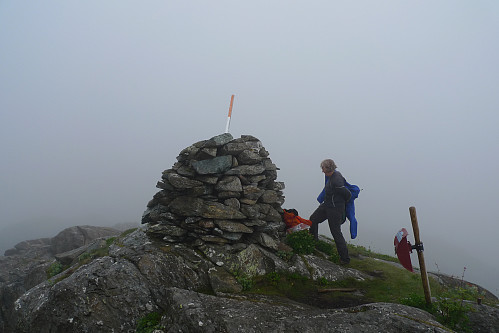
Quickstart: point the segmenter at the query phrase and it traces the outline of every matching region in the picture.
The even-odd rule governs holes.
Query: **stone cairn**
[[[148,204],[142,218],[142,223],[148,223],[147,233],[151,236],[158,237],[169,243],[190,243],[197,247],[209,243],[224,244],[246,244],[257,243],[272,249],[277,249],[281,238],[285,236],[285,225],[282,221],[281,213],[284,200],[283,192],[284,182],[276,182],[278,168],[272,162],[267,151],[258,139],[249,135],[243,135],[238,139],[233,139],[232,134],[226,133],[198,142],[182,150],[172,168],[164,171],[156,187],[161,189]]]

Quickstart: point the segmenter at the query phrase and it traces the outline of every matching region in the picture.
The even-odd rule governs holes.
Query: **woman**
[[[326,220],[328,220],[330,230],[336,245],[340,258],[340,264],[348,264],[350,260],[347,247],[346,242],[341,231],[341,226],[345,221],[345,203],[351,199],[351,192],[345,186],[345,180],[339,171],[336,171],[337,166],[332,159],[326,159],[320,163],[322,171],[328,179],[325,188],[325,193],[324,200],[308,219],[312,221],[310,231],[316,240],[318,240],[318,224]]]

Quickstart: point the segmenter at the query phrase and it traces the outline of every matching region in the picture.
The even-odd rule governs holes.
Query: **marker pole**
[[[231,96],[229,111],[228,114],[227,124],[226,125],[225,133],[229,133],[229,129],[231,117],[232,110],[234,98],[234,95]]]
[[[425,298],[427,304],[431,304],[431,294],[429,284],[428,277],[425,264],[423,252],[423,245],[420,239],[419,228],[416,213],[416,207],[410,207],[409,210],[415,239],[415,243],[419,262],[421,275]]]

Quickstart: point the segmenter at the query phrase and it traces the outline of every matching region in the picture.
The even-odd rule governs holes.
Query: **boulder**
[[[89,243],[97,238],[114,236],[120,233],[118,230],[112,228],[83,225],[84,226],[76,226],[65,229],[51,239],[51,250],[53,254],[63,253],[80,247]]]

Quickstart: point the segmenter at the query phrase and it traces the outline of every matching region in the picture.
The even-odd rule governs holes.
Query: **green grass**
[[[60,263],[56,261],[46,270],[47,275],[47,279],[49,279],[57,275],[63,271],[65,269],[63,265]]]
[[[162,315],[156,312],[153,312],[148,314],[139,320],[136,328],[136,332],[139,333],[151,333],[155,331],[156,330],[160,330],[164,329],[160,324],[161,316]]]
[[[409,293],[413,293],[424,294],[421,278],[420,274],[412,273],[404,269],[382,261],[377,260],[374,258],[354,259],[351,260],[349,267],[359,270],[367,274],[377,276],[381,276],[369,281],[364,281],[357,287],[364,289],[368,298],[376,302],[392,302],[397,303],[400,298],[404,297]],[[431,278],[429,280],[431,292],[437,293],[442,290],[438,282]]]
[[[294,253],[299,254],[313,254],[315,247],[315,243],[316,243],[312,234],[310,234],[308,230],[304,230],[296,232],[287,235],[285,240],[288,245],[292,248]]]
[[[419,308],[433,314],[440,323],[458,332],[470,332],[467,314],[473,309],[465,300],[475,301],[480,296],[484,304],[497,305],[497,301],[486,300],[483,294],[479,294],[477,288],[472,286],[455,288],[451,287],[444,288],[440,283],[430,276],[429,280],[431,295],[437,299],[431,304],[426,304],[420,273],[410,272],[398,265],[392,263],[398,263],[397,257],[376,253],[362,246],[348,244],[351,261],[348,267],[363,272],[373,278],[360,281],[350,278],[339,281],[329,281],[324,278],[320,278],[316,281],[294,274],[275,272],[249,280],[244,278],[245,293],[283,296],[296,301],[322,308],[348,307],[361,304],[378,302],[399,303]],[[332,262],[339,262],[336,248],[332,240],[314,242],[315,248],[310,250],[310,239],[304,233],[289,241],[289,235],[287,240],[296,255],[312,253],[324,255]],[[360,292],[355,295],[346,291],[354,291]]]
[[[349,244],[348,245],[349,254],[354,257],[364,256],[365,257],[375,258],[387,261],[390,261],[398,263],[399,261],[397,257],[384,254],[376,253],[371,250],[359,245],[355,245]]]
[[[270,295],[284,296],[293,299],[300,299],[317,291],[316,282],[298,274],[280,273],[274,272],[263,276],[254,277],[252,288],[248,290],[248,293]]]

